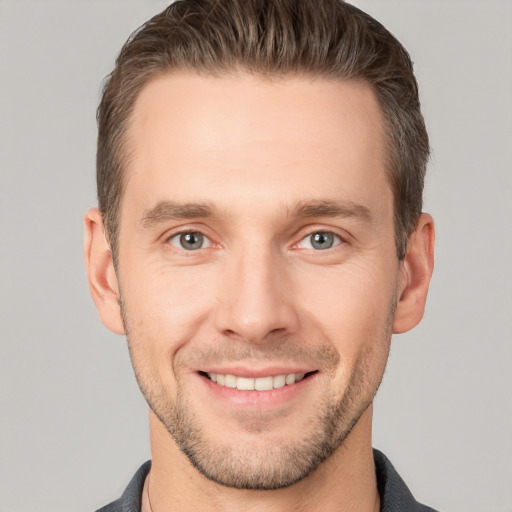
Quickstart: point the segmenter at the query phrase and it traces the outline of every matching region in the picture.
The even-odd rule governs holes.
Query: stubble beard
[[[372,356],[377,347],[371,342],[360,358],[343,395],[337,399],[331,395],[324,395],[315,407],[317,412],[307,423],[308,429],[299,439],[284,443],[269,442],[262,449],[261,442],[254,446],[216,443],[205,432],[207,421],[203,421],[194,411],[190,398],[179,382],[175,401],[168,395],[157,376],[153,374],[142,364],[130,337],[125,309],[122,308],[130,355],[138,384],[150,408],[165,427],[176,444],[196,469],[209,480],[226,487],[250,490],[273,490],[290,486],[310,475],[341,446],[361,417],[371,404],[382,380],[387,360],[395,304],[391,308],[385,334],[374,342],[380,344],[385,343],[385,358],[376,376]],[[245,426],[256,436],[259,429],[256,422]]]
[[[308,422],[308,430],[296,439],[296,426],[289,424],[290,432],[295,434],[293,442],[281,438],[277,441],[270,441],[264,446],[258,441],[255,446],[249,446],[232,442],[220,445],[207,438],[199,420],[183,395],[179,394],[175,405],[170,408],[160,407],[156,404],[149,405],[194,467],[209,480],[221,485],[233,488],[251,490],[274,490],[290,486],[305,478],[315,470],[339,448],[370,404],[371,400],[363,402],[355,412],[348,406],[350,397],[333,404],[324,399],[322,403],[318,403],[315,417]],[[258,436],[258,420],[249,419],[247,428],[254,436]]]

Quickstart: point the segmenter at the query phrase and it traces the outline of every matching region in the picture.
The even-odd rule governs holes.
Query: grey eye
[[[188,232],[177,234],[170,238],[169,243],[175,247],[189,251],[192,251],[211,246],[210,245],[209,239],[199,232]]]
[[[311,234],[306,237],[301,241],[300,246],[303,248],[319,250],[324,250],[329,249],[338,244],[342,242],[341,241],[340,237],[330,232],[316,232]]]

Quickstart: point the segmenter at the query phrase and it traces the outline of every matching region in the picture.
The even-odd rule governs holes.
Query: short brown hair
[[[373,88],[383,112],[386,130],[388,179],[394,196],[394,218],[397,253],[399,260],[405,257],[408,239],[421,215],[424,177],[429,154],[429,144],[418,96],[418,89],[411,60],[406,50],[389,31],[367,14],[342,0],[182,0],[174,3],[146,23],[130,37],[121,50],[112,73],[107,77],[97,115],[99,129],[97,157],[97,181],[99,208],[103,216],[115,263],[118,255],[119,210],[124,186],[123,171],[127,158],[126,130],[138,95],[146,83],[157,75],[175,70],[220,75],[241,70],[263,76],[303,75],[348,80],[362,80]]]

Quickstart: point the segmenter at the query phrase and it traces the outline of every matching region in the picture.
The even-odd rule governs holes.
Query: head
[[[138,94],[148,82],[160,75],[177,71],[184,71],[216,76],[229,75],[240,71],[275,79],[286,76],[303,76],[364,82],[372,88],[381,108],[385,130],[387,176],[393,193],[396,247],[399,260],[405,257],[408,239],[421,215],[424,177],[429,154],[428,138],[421,110],[412,63],[406,50],[381,24],[355,7],[340,0],[323,0],[318,2],[281,0],[260,0],[247,2],[236,0],[219,1],[215,0],[191,1],[176,1],[137,30],[122,48],[113,71],[107,79],[98,111],[97,187],[99,204],[115,262],[117,258],[119,210],[127,177],[124,171],[130,157],[130,142],[126,134]]]
[[[368,441],[371,405],[385,369],[392,332],[405,332],[421,320],[432,266],[433,226],[430,217],[421,214],[421,200],[428,145],[410,60],[402,47],[381,25],[351,5],[334,0],[185,1],[175,3],[136,32],[124,47],[107,82],[99,110],[98,187],[100,210],[86,215],[86,254],[91,290],[104,324],[115,332],[127,334],[131,358],[140,387],[152,411],[152,430],[164,430],[168,439],[207,479],[227,486],[250,489],[272,489],[289,486],[305,478],[340,451],[340,445]]]

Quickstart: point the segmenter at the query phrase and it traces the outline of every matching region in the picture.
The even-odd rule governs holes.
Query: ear
[[[84,219],[85,234],[84,241],[84,256],[90,291],[102,321],[105,326],[116,334],[125,334],[119,302],[119,287],[113,263],[112,254],[106,238],[102,216],[98,209],[94,208],[86,212]]]
[[[393,333],[398,334],[408,331],[417,325],[423,317],[428,290],[434,263],[434,251],[435,235],[434,222],[431,216],[427,214],[422,214],[415,230],[410,237],[406,256],[401,263],[398,294],[399,299],[396,308],[393,326]]]

